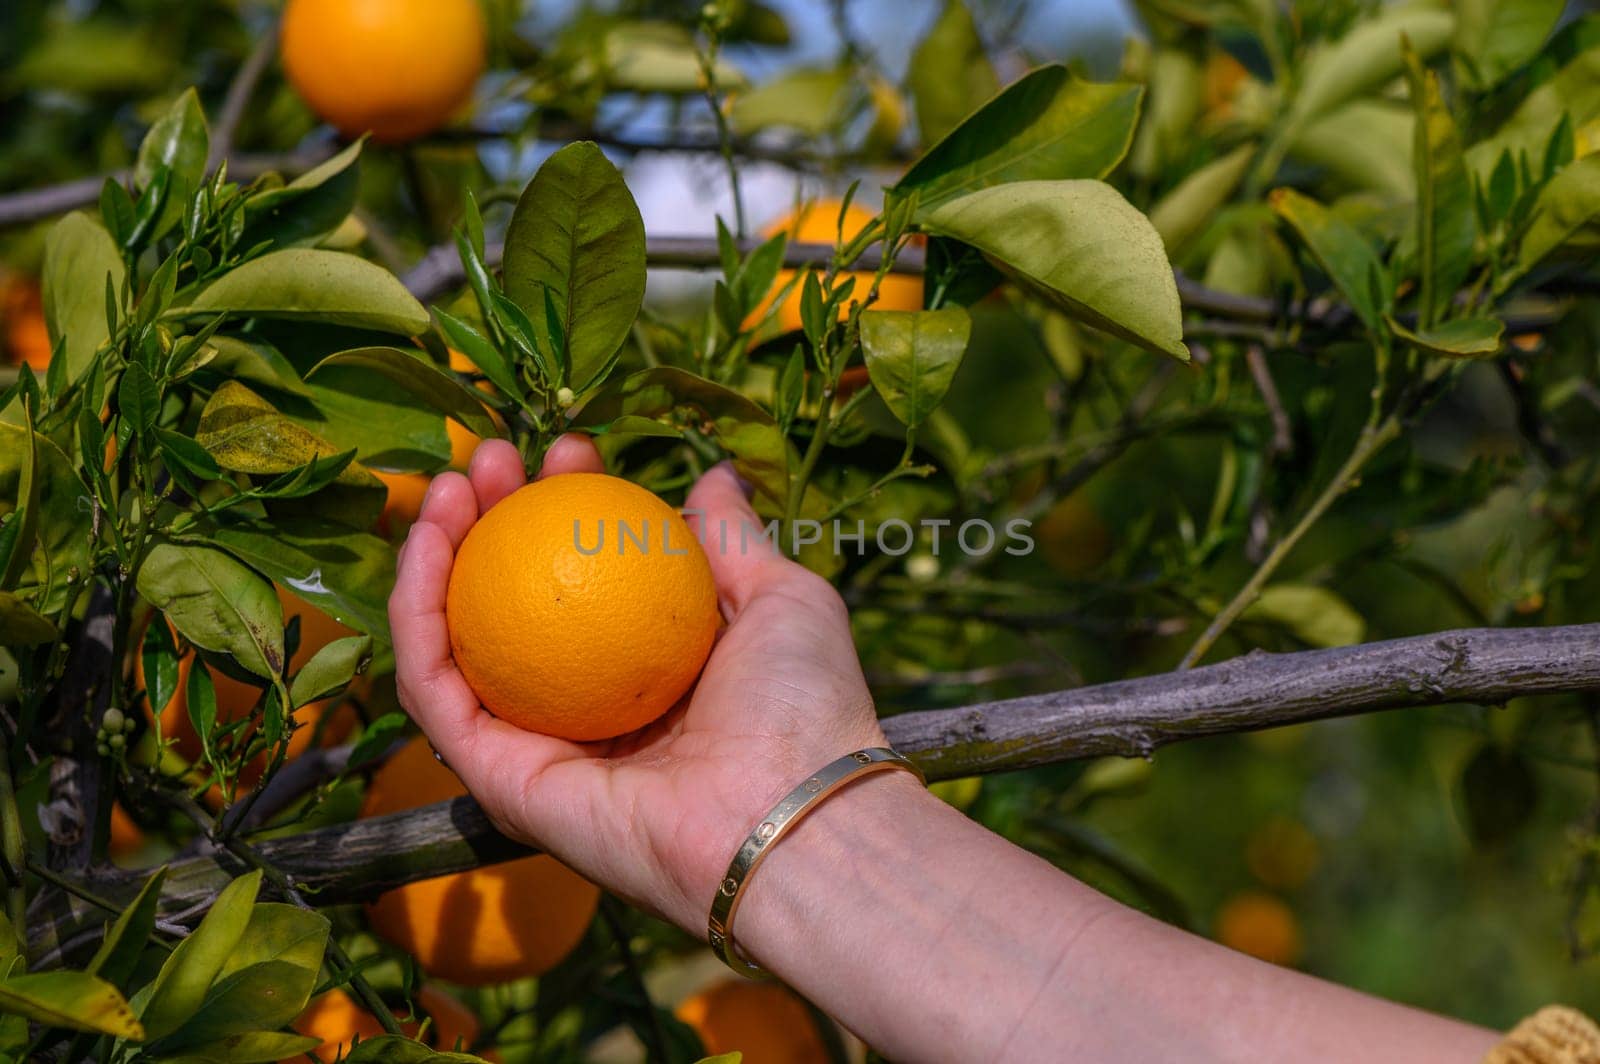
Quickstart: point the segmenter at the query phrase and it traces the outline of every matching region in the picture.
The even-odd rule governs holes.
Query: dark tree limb
[[[1542,628],[1460,630],[1344,648],[1284,654],[1257,652],[1207,667],[952,709],[908,713],[884,720],[889,740],[936,780],[1102,756],[1146,756],[1168,743],[1390,709],[1457,703],[1497,703],[1516,696],[1600,691],[1600,624]],[[475,801],[463,799],[258,843],[254,851],[285,874],[307,898],[321,905],[361,900],[406,883],[503,861],[534,852],[499,835]],[[176,861],[169,870],[161,913],[177,922],[192,922],[226,881],[245,870],[236,857],[221,851]],[[104,921],[104,914],[59,891],[46,904],[38,898],[29,938],[41,954]],[[119,870],[94,873],[85,883],[102,896],[125,901],[139,888],[139,875]]]

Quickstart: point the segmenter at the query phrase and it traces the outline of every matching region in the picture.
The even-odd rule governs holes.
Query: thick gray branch
[[[1274,655],[1258,651],[1214,666],[953,709],[902,714],[883,722],[890,741],[938,780],[1099,756],[1145,756],[1166,744],[1223,733],[1244,732],[1358,713],[1450,703],[1496,703],[1515,696],[1600,691],[1600,624],[1545,628],[1461,630],[1338,649]],[[498,834],[474,801],[466,799],[259,843],[256,850],[319,903],[353,902],[411,881],[487,865],[531,852]],[[170,869],[163,911],[175,921],[192,923],[219,888],[242,869],[225,853],[178,860]],[[49,950],[105,918],[76,899],[58,895],[29,931],[35,950]],[[118,871],[98,873],[87,884],[105,896],[126,900],[138,887],[138,876]]]

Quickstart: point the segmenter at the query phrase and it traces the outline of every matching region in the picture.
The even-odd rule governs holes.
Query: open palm
[[[706,530],[730,529],[724,544],[718,531],[704,537],[726,623],[694,691],[658,721],[636,733],[597,743],[575,743],[518,729],[485,711],[452,660],[445,615],[446,593],[455,550],[479,516],[524,483],[520,456],[504,441],[480,445],[467,476],[448,472],[436,478],[400,555],[397,582],[389,603],[400,701],[503,833],[548,851],[591,879],[697,933],[727,862],[756,819],[807,774],[844,752],[884,743],[852,643],[844,604],[830,585],[754,537],[743,543],[737,529],[760,527],[734,471],[722,464],[701,477],[686,502]],[[539,477],[604,470],[598,453],[586,439],[565,436],[550,449]]]

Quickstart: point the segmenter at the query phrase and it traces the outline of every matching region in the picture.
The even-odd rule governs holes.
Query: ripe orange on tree
[[[386,1033],[376,1017],[360,1006],[348,992],[342,989],[334,989],[314,998],[293,1024],[294,1030],[303,1035],[320,1039],[322,1043],[315,1051],[322,1060],[332,1060],[336,1055],[348,1053],[356,1036],[364,1040],[379,1037]],[[415,1005],[433,1021],[426,1042],[434,1048],[449,1051],[459,1045],[465,1048],[477,1038],[480,1026],[477,1016],[453,996],[429,983],[416,990]],[[415,1038],[420,1028],[420,1018],[401,1024],[407,1036]],[[306,1060],[303,1055],[292,1060]]]
[[[317,651],[336,639],[358,634],[349,628],[280,587],[277,591],[285,622],[297,615],[300,619],[300,642],[291,661],[292,668],[301,668]],[[172,699],[159,711],[163,738],[176,740],[175,751],[187,761],[197,761],[203,754],[203,744],[188,714],[187,682],[196,657],[190,652],[179,659],[177,687]],[[215,692],[219,724],[247,716],[260,698],[262,688],[235,679],[207,665]],[[293,716],[299,726],[289,739],[288,756],[292,758],[309,747],[321,719],[329,709],[328,700],[302,706]],[[337,742],[348,732],[351,724],[347,714],[340,714],[322,728],[324,742]],[[240,774],[240,783],[252,787],[268,766],[265,752],[250,761]],[[136,658],[135,681],[139,688],[146,689],[142,655]]]
[[[505,498],[476,523],[457,552],[448,590],[447,619],[455,661],[484,706],[499,717],[525,729],[577,741],[606,739],[638,729],[661,716],[691,687],[707,657],[720,622],[715,584],[706,556],[682,516],[655,495],[627,480],[596,473],[569,473],[534,482]]]
[[[839,216],[843,203],[839,200],[822,200],[803,207],[768,227],[763,235],[770,237],[786,232],[791,243],[834,244],[840,235]],[[923,304],[923,283],[920,277],[890,274],[881,282],[873,310],[921,311]],[[800,284],[796,284],[788,293],[774,315],[772,326],[779,334],[802,330]],[[843,235],[847,242],[860,234],[876,217],[873,211],[853,203],[844,214]],[[778,294],[796,275],[796,271],[780,270],[767,297],[750,315],[745,327],[753,326],[765,316]],[[845,275],[855,278],[854,300],[864,299],[874,277],[873,271],[858,271]],[[848,311],[848,299],[841,309],[841,316]]]
[[[581,940],[598,907],[599,889],[549,856],[539,855],[480,869],[423,880],[387,892],[366,906],[369,923],[377,934],[414,956],[427,974],[463,985],[478,986],[543,974],[562,960]],[[468,793],[455,775],[433,757],[428,741],[419,737],[406,744],[372,776],[361,815],[380,816],[448,800]]]
[[[486,63],[486,26],[479,0],[290,0],[283,16],[280,49],[287,78],[313,111],[348,137],[370,132],[380,142],[404,142],[438,129],[467,101]]]
[[[1295,964],[1301,955],[1302,943],[1298,920],[1287,904],[1273,895],[1255,891],[1245,891],[1231,897],[1218,912],[1214,929],[1215,938],[1221,944],[1268,962],[1288,966]]]
[[[50,359],[52,348],[43,311],[42,296],[38,283],[29,278],[19,276],[6,281],[0,296],[0,321],[4,328],[4,349],[6,362],[17,365],[26,364],[39,374],[45,372]]]
[[[828,1053],[813,1014],[795,994],[780,984],[729,980],[715,984],[685,1000],[675,1011],[676,1017],[697,1032],[707,1053],[714,1055],[740,1051],[744,1064],[807,1064],[828,1059]]]

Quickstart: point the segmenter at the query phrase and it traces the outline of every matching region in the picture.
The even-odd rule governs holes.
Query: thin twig
[[[1273,426],[1271,453],[1275,455],[1289,455],[1293,449],[1292,423],[1286,411],[1266,360],[1264,350],[1258,345],[1251,344],[1246,350],[1247,365],[1268,412]]]
[[[231,82],[213,129],[207,161],[207,172],[213,171],[231,153],[239,128],[260,81],[276,53],[278,37],[277,20],[273,19]]]

